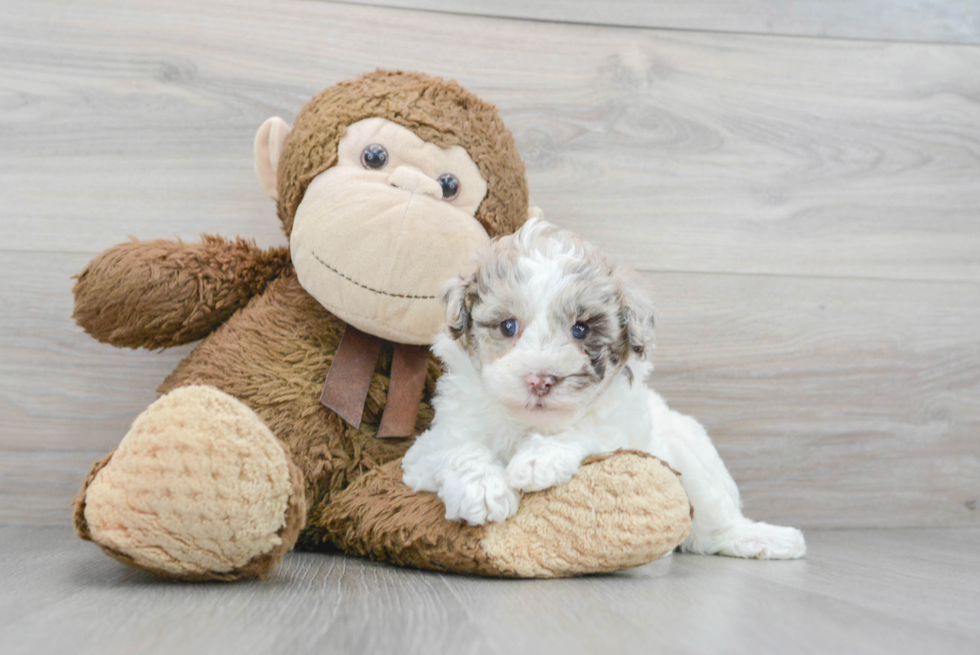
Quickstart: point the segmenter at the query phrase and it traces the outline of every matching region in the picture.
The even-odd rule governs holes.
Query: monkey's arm
[[[96,257],[76,276],[74,317],[77,323],[99,341],[122,347],[159,349],[186,343],[202,338],[218,327],[253,296],[258,294],[290,264],[288,247],[281,247],[264,250],[243,239],[231,240],[204,234],[201,243],[195,244],[164,240],[127,242],[110,248]]]

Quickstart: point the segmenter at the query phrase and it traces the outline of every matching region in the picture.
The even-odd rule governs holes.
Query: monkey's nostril
[[[442,186],[435,180],[428,176],[420,170],[411,166],[403,165],[396,168],[389,177],[389,184],[397,188],[414,193],[418,193],[431,196],[437,199],[441,199],[443,195]]]

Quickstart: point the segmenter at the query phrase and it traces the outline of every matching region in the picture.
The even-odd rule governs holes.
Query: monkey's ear
[[[472,286],[475,281],[475,277],[471,275],[466,277],[462,276],[455,277],[446,282],[441,290],[441,297],[446,306],[446,322],[451,337],[455,340],[460,338],[467,332],[470,322],[470,309],[472,305],[472,299],[468,298]]]
[[[271,117],[264,122],[256,133],[254,144],[254,163],[256,176],[261,186],[272,199],[278,200],[277,181],[277,172],[279,160],[286,140],[291,132],[291,127],[282,119],[278,117]]]

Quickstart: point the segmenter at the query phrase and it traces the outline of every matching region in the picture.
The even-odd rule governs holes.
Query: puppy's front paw
[[[762,559],[796,559],[801,557],[807,552],[802,532],[796,528],[772,525],[760,522],[747,521],[724,533],[717,545],[716,553],[736,557]]]
[[[573,447],[537,435],[529,444],[517,452],[508,465],[506,470],[508,483],[515,489],[528,492],[547,489],[569,481],[579,469],[583,459],[581,452]]]
[[[503,468],[494,464],[481,464],[458,471],[447,477],[438,494],[446,506],[446,519],[451,520],[461,520],[471,525],[482,525],[488,522],[502,522],[517,512],[521,496],[507,484]]]

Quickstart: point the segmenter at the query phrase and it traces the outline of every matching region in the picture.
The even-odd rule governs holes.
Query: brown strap
[[[377,436],[383,438],[409,437],[414,435],[419,406],[423,393],[427,370],[427,348],[403,344],[394,344],[392,364],[388,394]]]
[[[360,426],[368,391],[382,345],[382,339],[363,332],[347,324],[337,349],[331,366],[328,372],[320,400],[323,405],[335,412],[355,429]]]

